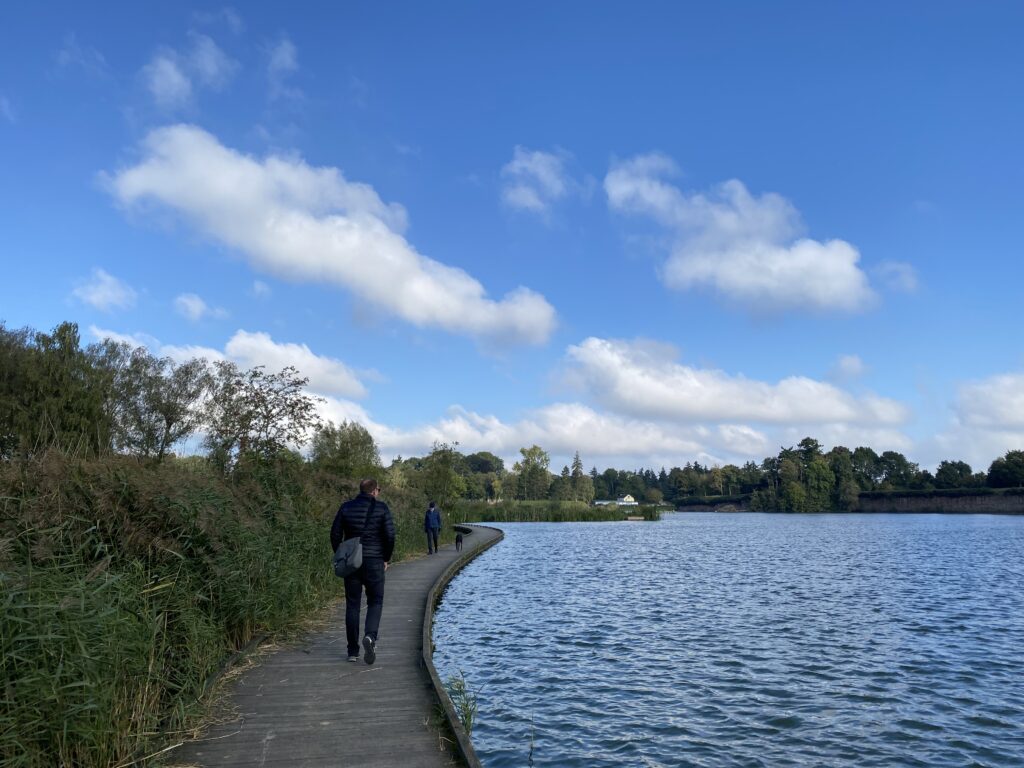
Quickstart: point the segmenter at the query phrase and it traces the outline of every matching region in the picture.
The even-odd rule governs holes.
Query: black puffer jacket
[[[343,540],[362,535],[363,558],[379,558],[390,562],[395,544],[395,529],[391,513],[386,503],[379,500],[374,503],[373,495],[361,493],[358,496],[342,504],[337,513],[331,529],[331,541],[332,551],[336,549],[339,543]],[[367,513],[372,505],[373,510],[364,532]]]

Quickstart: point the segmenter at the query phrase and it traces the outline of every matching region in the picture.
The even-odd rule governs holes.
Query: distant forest
[[[226,473],[246,462],[288,459],[350,479],[377,473],[390,489],[410,498],[431,498],[448,503],[457,499],[499,499],[591,501],[632,495],[638,502],[675,503],[696,497],[744,496],[753,510],[800,511],[855,509],[860,492],[1024,487],[1024,450],[1012,450],[981,472],[960,460],[943,460],[933,475],[898,452],[836,446],[827,452],[810,436],[757,464],[706,466],[690,461],[680,468],[586,471],[579,453],[559,472],[552,472],[549,453],[536,445],[520,448],[520,459],[508,468],[500,457],[488,452],[461,453],[457,444],[437,443],[426,457],[397,458],[384,468],[373,438],[359,423],[326,424],[317,417],[316,398],[304,392],[307,381],[294,367],[271,373],[259,367],[243,371],[228,361],[177,361],[152,355],[148,350],[108,341],[82,347],[77,326],[65,322],[49,333],[0,326],[0,460],[26,459],[54,448],[75,456],[123,455],[146,461],[202,461]],[[171,452],[187,438],[202,435],[203,456],[177,457]]]

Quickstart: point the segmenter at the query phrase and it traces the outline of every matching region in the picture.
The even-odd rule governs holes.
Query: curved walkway
[[[200,739],[185,744],[171,755],[172,764],[213,768],[217,766],[291,766],[363,768],[430,768],[462,764],[450,736],[440,730],[437,697],[422,655],[426,601],[431,589],[453,563],[499,539],[499,530],[473,526],[473,533],[465,536],[463,553],[456,553],[452,545],[443,546],[437,555],[400,563],[388,569],[376,664],[347,663],[343,600],[333,607],[327,629],[307,635],[291,646],[267,656],[228,685],[229,704],[240,713],[235,720],[210,727]]]

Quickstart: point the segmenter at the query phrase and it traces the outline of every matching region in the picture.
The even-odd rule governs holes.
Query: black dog
[[[462,550],[463,544],[463,535],[461,532],[457,532],[455,539],[455,546],[457,552]]]

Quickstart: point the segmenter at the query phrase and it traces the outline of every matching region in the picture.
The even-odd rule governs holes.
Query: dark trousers
[[[385,579],[383,559],[377,558],[364,559],[363,565],[353,574],[344,578],[346,606],[346,636],[349,655],[359,655],[361,639],[359,623],[362,594],[365,588],[367,604],[364,634],[369,636],[376,641],[382,612]]]
[[[438,550],[438,542],[439,530],[437,529],[431,528],[426,530],[426,534],[428,547],[428,554]]]

